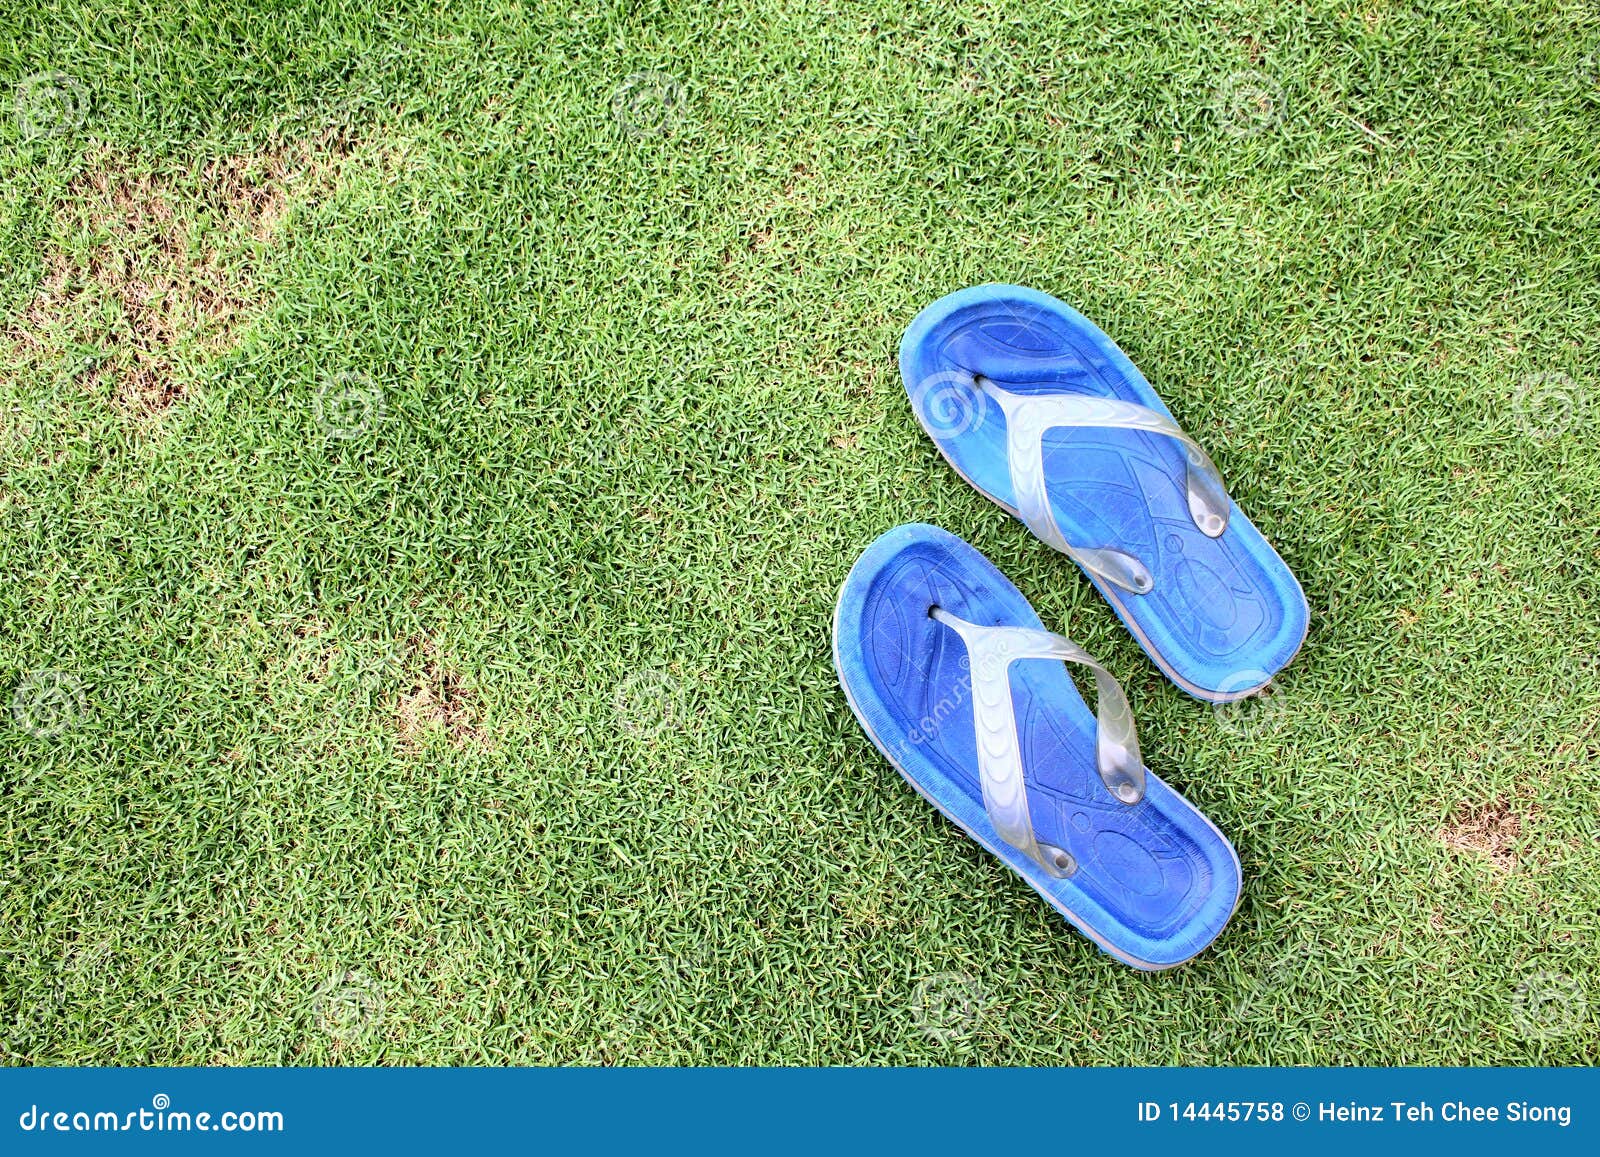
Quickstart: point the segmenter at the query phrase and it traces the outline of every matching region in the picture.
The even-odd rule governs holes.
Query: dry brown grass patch
[[[267,295],[259,282],[260,244],[272,241],[294,201],[331,189],[349,146],[332,139],[211,160],[186,173],[151,173],[135,155],[107,148],[92,155],[57,205],[53,240],[44,260],[45,271],[35,295],[7,329],[13,371],[48,371],[48,362],[73,345],[103,348],[106,354],[87,371],[86,385],[106,385],[115,401],[132,413],[159,414],[183,396],[180,363],[212,356],[234,343],[240,327],[264,307]]]
[[[420,748],[431,736],[441,735],[458,748],[488,745],[476,696],[464,684],[459,675],[448,667],[437,654],[431,644],[424,642],[417,647],[424,660],[420,674],[412,681],[410,690],[400,695],[396,706],[396,730],[402,745],[411,749]]]
[[[1483,804],[1458,808],[1438,835],[1439,841],[1452,850],[1481,856],[1501,871],[1511,871],[1518,865],[1517,851],[1527,817],[1515,810],[1509,801],[1498,797]]]

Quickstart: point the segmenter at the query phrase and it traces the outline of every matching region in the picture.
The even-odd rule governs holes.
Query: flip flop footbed
[[[877,747],[918,791],[1014,870],[1105,951],[1141,969],[1166,968],[1193,957],[1219,934],[1240,898],[1240,871],[1235,851],[1208,820],[1156,776],[1148,775],[1145,798],[1131,807],[1112,796],[1096,771],[1095,720],[1061,661],[1017,661],[1008,669],[1033,825],[1038,840],[1070,852],[1078,867],[1073,876],[1058,880],[1000,838],[987,817],[978,768],[970,664],[960,637],[928,616],[935,605],[974,623],[1044,629],[1025,598],[974,548],[934,526],[914,525],[894,529],[868,548],[843,584],[834,619],[835,664],[851,707]]]
[[[1065,539],[1075,546],[1119,549],[1140,558],[1155,580],[1150,592],[1138,595],[1089,575],[1153,660],[1183,689],[1210,702],[1250,695],[1292,660],[1305,636],[1309,616],[1304,594],[1286,565],[1253,524],[1231,502],[1227,530],[1210,538],[1197,527],[1187,504],[1185,450],[1178,441],[1149,431],[1073,427],[1048,429],[1043,437],[1043,462],[1051,512]],[[964,290],[941,299],[922,312],[904,335],[900,355],[902,374],[919,420],[957,471],[981,492],[1016,516],[1018,508],[1007,450],[1006,416],[997,401],[971,383],[976,374],[1015,394],[1081,394],[1133,403],[1171,418],[1170,411],[1116,344],[1083,316],[1052,297],[1023,287],[996,285]]]

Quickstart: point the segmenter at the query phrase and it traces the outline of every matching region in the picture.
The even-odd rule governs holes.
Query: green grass
[[[988,4],[965,16],[920,2],[534,5],[385,3],[22,3],[0,19],[0,80],[64,72],[88,98],[80,118],[0,125],[0,439],[0,697],[36,706],[0,726],[0,1054],[13,1063],[1555,1063],[1600,1060],[1597,796],[1600,335],[1600,19],[1573,3],[1159,4]],[[1149,762],[1235,840],[1246,872],[1244,904],[1217,945],[1183,970],[1147,977],[1110,961],[909,790],[868,744],[834,683],[828,633],[834,592],[856,554],[883,529],[920,519],[968,538],[1129,688]],[[986,279],[1037,285],[1093,316],[1142,367],[1304,584],[1313,626],[1272,710],[1233,730],[1162,680],[1083,578],[954,476],[913,421],[893,358],[904,324],[938,294]],[[221,293],[232,313],[168,334],[106,284],[109,267],[167,271],[169,297]],[[272,227],[217,202],[208,163],[293,157]],[[85,174],[106,173],[173,208],[166,226],[108,225]],[[659,131],[626,132],[628,77],[655,71],[682,86]],[[1571,982],[1589,1003],[1542,1035],[1517,1018],[1517,994]],[[382,403],[351,429],[331,402],[346,389]],[[125,385],[144,357],[166,384],[153,405]],[[1229,77],[1251,70],[1264,100],[1217,101]],[[49,716],[39,672],[59,672],[70,712]],[[1567,393],[1571,410],[1529,402],[1528,383]],[[62,270],[75,291],[40,311]]]

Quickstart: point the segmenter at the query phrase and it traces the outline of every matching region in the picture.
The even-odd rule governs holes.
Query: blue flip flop
[[[1209,702],[1228,702],[1257,692],[1290,662],[1304,640],[1310,613],[1302,589],[1282,559],[1229,498],[1215,467],[1200,445],[1180,428],[1142,374],[1108,336],[1071,307],[1044,293],[1013,285],[983,285],[947,295],[924,309],[905,332],[900,349],[901,374],[918,419],[953,468],[978,490],[1024,523],[1037,537],[1077,562],[1155,663],[1180,689]]]
[[[913,524],[895,528],[872,543],[853,566],[840,591],[833,624],[834,663],[850,707],[875,745],[919,793],[1013,870],[1104,951],[1139,969],[1163,970],[1191,959],[1221,934],[1242,892],[1239,861],[1231,845],[1202,814],[1143,766],[1127,698],[1110,674],[1071,640],[1046,631],[1025,597],[975,548],[936,526]],[[1085,665],[1096,679],[1097,713],[1090,713],[1062,661]]]

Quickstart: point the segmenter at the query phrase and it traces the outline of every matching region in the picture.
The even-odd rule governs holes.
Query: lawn
[[[873,1064],[1557,1063],[1599,1060],[1600,454],[1600,15],[1580,3],[981,4],[963,12],[928,3],[510,4],[15,0],[0,25],[0,545],[0,1056],[10,1063]],[[829,661],[832,600],[855,555],[887,527],[927,520],[965,536],[1124,681],[1150,763],[1235,841],[1245,870],[1244,902],[1217,945],[1181,970],[1144,976],[1108,959],[902,783],[850,716]],[[1094,317],[1141,366],[1306,587],[1312,630],[1272,697],[1220,715],[1166,683],[1079,573],[956,477],[915,423],[894,362],[899,333],[923,304],[983,280],[1035,285]]]

